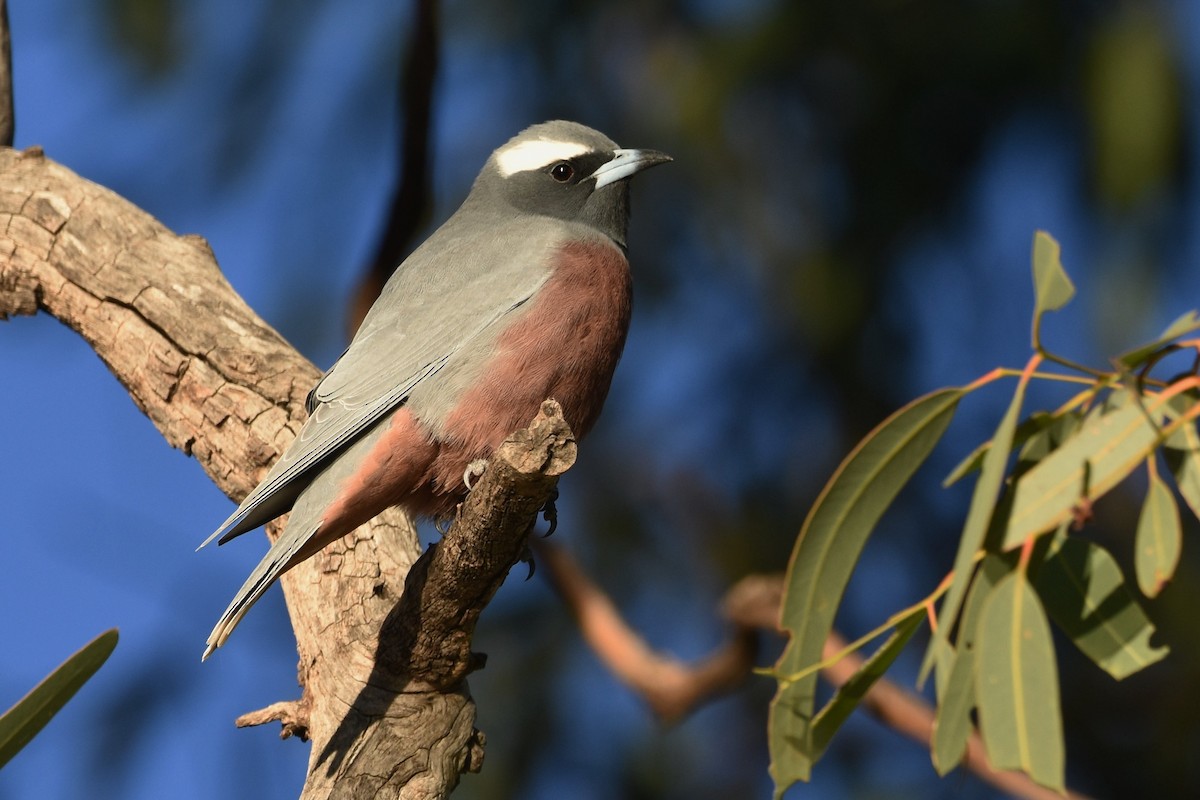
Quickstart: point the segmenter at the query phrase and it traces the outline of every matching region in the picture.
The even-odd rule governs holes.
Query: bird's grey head
[[[498,201],[519,211],[587,224],[624,247],[629,215],[628,178],[645,168],[671,160],[669,156],[652,150],[621,149],[612,140],[595,130],[575,122],[551,121],[527,128],[493,153],[480,175],[472,193],[486,193],[492,202]]]

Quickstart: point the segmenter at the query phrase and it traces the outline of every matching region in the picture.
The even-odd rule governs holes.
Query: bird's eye
[[[571,164],[565,161],[555,164],[550,171],[550,175],[557,181],[561,183],[567,183],[574,175],[575,171]]]

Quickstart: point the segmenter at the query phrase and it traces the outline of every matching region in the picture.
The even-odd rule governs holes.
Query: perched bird
[[[394,504],[416,515],[436,517],[450,513],[467,492],[470,476],[508,435],[530,423],[544,399],[557,398],[577,438],[586,434],[597,420],[625,341],[631,310],[631,281],[626,253],[629,200],[628,179],[639,171],[672,159],[653,150],[621,149],[603,134],[575,122],[551,121],[524,130],[491,154],[461,207],[399,266],[366,316],[348,348],[307,397],[308,421],[271,471],[202,547],[218,537],[222,544],[291,510],[286,528],[237,593],[208,638],[205,658],[224,642],[247,611],[281,574]]]

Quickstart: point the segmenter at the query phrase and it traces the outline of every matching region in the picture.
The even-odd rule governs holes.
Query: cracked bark
[[[241,717],[240,725],[281,720],[285,734],[310,738],[313,744],[303,798],[446,798],[464,771],[480,769],[484,736],[474,729],[474,707],[464,678],[482,660],[469,649],[477,617],[523,549],[527,530],[561,474],[574,462],[575,442],[555,404],[547,402],[537,420],[499,450],[440,545],[422,555],[410,521],[398,511],[388,512],[287,573],[281,580],[297,641],[302,697]],[[246,495],[290,442],[304,420],[303,399],[320,374],[246,305],[222,276],[209,247],[199,236],[177,236],[132,204],[45,158],[40,150],[0,151],[0,319],[46,311],[76,331],[87,341],[172,446],[194,456],[214,482],[235,501]]]

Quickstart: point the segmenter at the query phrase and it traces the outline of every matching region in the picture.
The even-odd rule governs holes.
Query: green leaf
[[[1012,448],[1019,448],[1018,457],[1019,465],[1035,463],[1055,449],[1075,432],[1083,418],[1080,412],[1070,409],[1057,417],[1042,411],[1034,412],[1017,426],[1013,437]],[[947,488],[982,466],[983,458],[991,445],[991,440],[980,445],[958,464],[943,481],[942,488]]]
[[[847,582],[867,539],[885,511],[943,435],[965,390],[948,387],[925,396],[900,409],[871,432],[841,464],[810,511],[790,559],[780,622],[791,637],[775,668],[781,683],[770,709],[768,733],[776,798],[797,780],[807,780],[814,760],[811,731],[817,676],[815,672],[794,680],[786,678],[820,661],[823,648]]]
[[[1015,558],[988,554],[980,565],[966,600],[958,638],[956,655],[943,692],[940,696],[934,725],[931,755],[937,773],[943,776],[959,764],[966,752],[968,738],[972,728],[970,715],[975,706],[975,667],[977,652],[978,622],[984,601],[1001,578],[1009,574],[1015,567]]]
[[[1001,546],[1004,550],[1016,547],[1030,537],[1052,529],[1071,517],[1081,504],[1099,498],[1128,475],[1158,445],[1160,433],[1145,409],[1122,392],[1112,405],[1089,414],[1075,434],[1017,480]]]
[[[1155,597],[1172,577],[1178,564],[1181,547],[1181,523],[1178,509],[1172,491],[1157,474],[1152,474],[1139,518],[1135,542],[1135,565],[1139,587],[1147,597]]]
[[[949,685],[950,674],[956,661],[956,652],[953,646],[946,640],[942,640],[934,655],[935,697],[939,705],[943,702]]]
[[[1056,449],[1076,432],[1083,420],[1083,415],[1075,410],[1070,410],[1057,417],[1046,414],[1035,414],[1033,418],[1042,423],[1036,431],[1032,431],[1026,438],[1018,456],[1019,463],[1027,468],[1031,465],[1040,461]]]
[[[1169,651],[1167,647],[1152,647],[1149,640],[1156,630],[1127,586],[1119,566],[1108,550],[1092,542],[1078,537],[1066,537],[1052,545],[1035,581],[1035,585],[1049,615],[1080,650],[1114,678],[1120,680],[1162,659]]]
[[[980,474],[977,479],[953,566],[953,575],[950,586],[938,612],[937,629],[932,637],[920,670],[918,684],[923,683],[933,663],[933,658],[939,639],[944,640],[954,625],[964,596],[970,581],[973,562],[984,541],[1006,472],[1020,410],[1030,375],[1028,371],[1018,382],[1009,406],[998,427],[982,463]]]
[[[1177,319],[1155,340],[1132,350],[1118,357],[1118,362],[1127,369],[1133,369],[1148,360],[1150,356],[1180,336],[1196,330],[1200,330],[1200,318],[1195,310],[1186,313]]]
[[[1046,412],[1035,412],[1027,419],[1023,421],[1017,426],[1013,438],[1012,446],[1016,447],[1027,443],[1031,437],[1035,437],[1049,426],[1055,422],[1056,418]],[[942,483],[943,488],[947,488],[957,482],[970,473],[978,470],[982,467],[983,459],[992,444],[990,440],[980,445],[960,462],[947,476]]]
[[[812,727],[812,757],[814,761],[821,757],[835,733],[858,705],[869,689],[888,669],[919,627],[925,616],[925,607],[919,607],[907,616],[898,620],[893,633],[850,679],[838,689],[823,709],[815,717]]]
[[[1068,303],[1076,291],[1061,263],[1059,243],[1045,231],[1039,231],[1035,233],[1032,258],[1035,293],[1035,305],[1032,340],[1034,349],[1040,349],[1040,327],[1042,315],[1047,311],[1057,311]]]
[[[1001,579],[985,600],[980,620],[976,689],[976,703],[979,709],[981,731],[992,767],[997,770],[1021,769],[1038,783],[1061,792],[1064,786],[1064,751],[1057,671],[1050,630],[1037,596],[1022,573],[1017,571]]]
[[[4,765],[34,737],[109,657],[117,643],[118,633],[115,628],[100,635],[70,657],[0,717],[0,766]]]
[[[1188,420],[1180,424],[1163,443],[1163,456],[1182,496],[1195,517],[1200,518],[1200,438],[1194,421]],[[1194,397],[1187,393],[1173,396],[1167,405],[1172,416],[1176,418],[1186,413],[1197,401]]]

